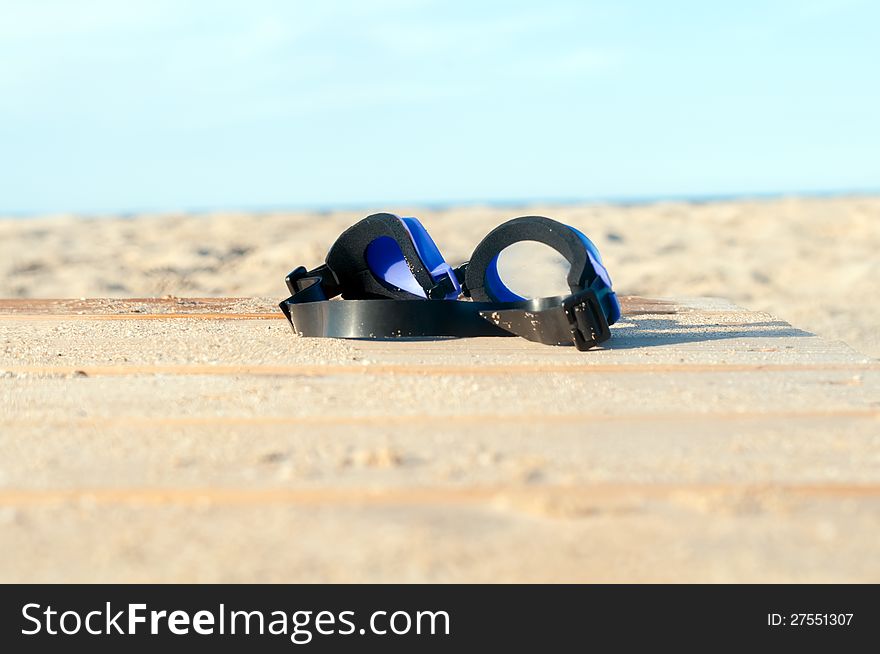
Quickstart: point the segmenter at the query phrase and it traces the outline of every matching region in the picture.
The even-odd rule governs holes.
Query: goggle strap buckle
[[[609,339],[611,335],[608,323],[595,292],[592,288],[587,288],[564,299],[561,306],[569,324],[572,340],[578,350],[585,351]]]

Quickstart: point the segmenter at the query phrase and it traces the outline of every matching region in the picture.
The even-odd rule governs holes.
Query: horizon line
[[[880,187],[871,189],[784,190],[759,192],[638,194],[615,196],[537,196],[529,198],[517,198],[497,199],[479,198],[444,200],[355,201],[332,204],[328,203],[292,203],[237,205],[195,205],[187,207],[141,207],[121,209],[83,210],[0,210],[0,219],[38,218],[44,216],[71,215],[82,217],[133,217],[146,214],[203,214],[227,212],[240,213],[314,212],[323,213],[360,210],[380,206],[420,207],[429,210],[445,210],[457,207],[483,206],[505,208],[519,208],[539,204],[558,206],[608,205],[617,206],[640,206],[668,202],[679,202],[691,204],[704,204],[718,202],[804,198],[867,197],[880,196]]]

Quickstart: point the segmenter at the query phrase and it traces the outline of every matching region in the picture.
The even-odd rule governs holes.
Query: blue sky
[[[443,2],[387,0],[353,2],[118,0],[0,0],[0,212],[288,207],[598,198],[880,189],[880,3],[839,0],[766,0],[762,2]]]

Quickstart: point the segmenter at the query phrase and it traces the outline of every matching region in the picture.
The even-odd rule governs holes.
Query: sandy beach
[[[421,218],[451,263],[463,261],[488,230],[513,215],[547,214],[575,225],[597,241],[616,283],[625,313],[606,346],[584,353],[506,338],[381,341],[294,338],[276,305],[285,296],[283,278],[293,265],[318,265],[336,236],[370,210],[321,213],[177,214],[90,218],[67,216],[1,220],[3,263],[0,309],[0,502],[0,581],[638,581],[877,581],[879,365],[878,262],[880,198],[834,198],[627,206],[391,208]],[[517,290],[552,291],[561,263],[533,250],[519,250],[500,271]]]
[[[0,296],[20,298],[194,296],[253,296],[283,299],[283,276],[295,265],[317,266],[339,233],[365,215],[382,209],[420,217],[451,264],[464,261],[481,238],[500,221],[520,215],[547,215],[578,227],[597,243],[612,274],[618,293],[649,296],[710,296],[726,298],[748,309],[768,312],[800,328],[848,344],[869,356],[880,357],[880,198],[875,197],[793,198],[695,203],[672,202],[642,205],[527,206],[512,208],[476,206],[437,210],[414,207],[379,207],[329,212],[212,213],[87,217],[69,215],[0,220]],[[529,276],[529,260],[518,273]]]

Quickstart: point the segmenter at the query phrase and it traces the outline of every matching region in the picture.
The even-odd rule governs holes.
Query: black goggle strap
[[[574,345],[580,350],[586,350],[608,339],[610,333],[595,294],[590,288],[567,297],[540,298],[518,302],[476,302],[429,300],[358,300],[336,301],[310,300],[302,295],[295,295],[280,304],[297,335],[315,337],[362,338],[516,336],[549,345]],[[320,284],[312,278],[303,295]]]
[[[474,302],[473,305],[494,307],[479,310],[480,315],[486,320],[511,333],[531,341],[552,345],[575,345],[578,350],[587,350],[609,339],[611,335],[608,323],[603,313],[598,297],[591,287],[569,296],[542,298],[512,303],[492,303]]]

